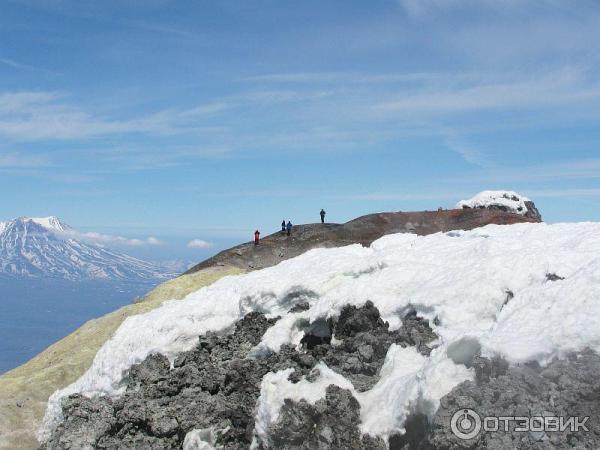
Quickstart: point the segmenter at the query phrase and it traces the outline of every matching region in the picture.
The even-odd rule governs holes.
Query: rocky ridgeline
[[[528,209],[523,215],[517,209],[513,210],[502,205],[490,205],[483,207],[464,207],[447,210],[407,212],[388,212],[365,215],[342,224],[330,223],[307,224],[294,226],[290,236],[279,232],[264,237],[257,246],[250,242],[225,250],[193,267],[186,273],[192,273],[210,267],[222,265],[238,267],[243,270],[256,270],[276,265],[282,261],[302,254],[314,248],[328,248],[356,244],[367,246],[376,240],[386,235],[396,233],[413,233],[419,235],[424,235],[455,230],[469,230],[491,224],[505,225],[528,222],[541,222],[542,218],[532,201],[523,203]]]
[[[284,345],[279,352],[260,357],[247,357],[265,332],[276,320],[270,320],[260,313],[252,312],[238,322],[231,334],[220,335],[210,333],[200,337],[196,349],[178,355],[172,369],[166,357],[156,353],[131,368],[125,381],[127,388],[123,396],[114,400],[106,397],[88,398],[76,394],[63,400],[63,420],[43,449],[82,448],[122,449],[127,448],[164,449],[181,448],[191,430],[215,430],[215,445],[230,449],[248,449],[254,437],[254,421],[262,378],[268,373],[293,367],[289,380],[297,383],[302,377],[315,378],[318,374],[315,365],[320,361],[351,380],[358,391],[370,389],[379,379],[378,374],[390,345],[415,346],[425,356],[432,350],[426,345],[436,338],[427,321],[410,312],[403,318],[403,327],[391,332],[371,302],[360,308],[346,306],[337,320],[324,321],[317,336],[307,330],[300,351]],[[383,440],[361,435],[358,428],[360,407],[350,391],[331,385],[325,398],[312,405],[305,402],[287,401],[269,435],[270,443],[258,443],[263,448],[360,448],[386,448]],[[295,309],[306,309],[308,305],[298,305]],[[336,346],[331,343],[332,335],[336,340]]]

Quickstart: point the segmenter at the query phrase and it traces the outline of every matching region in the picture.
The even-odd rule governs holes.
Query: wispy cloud
[[[413,16],[420,17],[450,10],[461,9],[467,8],[471,10],[476,9],[488,9],[492,11],[500,11],[529,10],[551,6],[561,6],[559,0],[538,0],[529,4],[520,0],[397,0],[400,5],[409,15]]]
[[[579,189],[575,188],[566,188],[564,189],[536,189],[527,191],[527,195],[534,199],[537,198],[562,198],[569,197],[567,198],[590,197],[600,197],[600,188],[583,188]]]
[[[197,40],[206,37],[201,34],[186,30],[180,27],[164,25],[164,24],[140,21],[130,21],[125,23],[128,26],[133,26],[140,29],[148,31],[182,38],[189,39]]]
[[[566,122],[576,120],[566,107],[577,106],[578,120],[599,117],[600,82],[588,71],[571,65],[541,75],[520,73],[497,75],[476,72],[436,73],[431,72],[363,74],[352,72],[272,74],[254,77],[265,84],[242,89],[239,93],[205,100],[185,108],[161,109],[138,116],[128,116],[122,110],[108,116],[86,111],[65,94],[58,92],[19,92],[0,95],[0,137],[17,142],[60,140],[92,143],[97,137],[111,137],[111,147],[101,149],[87,148],[87,154],[97,156],[93,169],[103,170],[102,165],[112,164],[120,170],[142,170],[177,166],[203,158],[246,157],[284,151],[320,152],[368,150],[418,136],[440,138],[447,148],[468,162],[484,168],[494,168],[494,160],[485,150],[469,143],[468,132],[476,126],[488,127],[487,132],[499,130],[517,120],[516,115],[534,110],[541,113],[527,118],[544,125],[547,119]],[[290,83],[333,79],[344,79],[347,85],[323,85],[312,81],[307,86],[277,85],[283,79]],[[164,137],[173,142],[164,145],[148,144],[129,140],[140,137]],[[506,120],[493,120],[479,112],[511,112]],[[56,151],[46,157],[60,158]],[[472,113],[468,120],[461,118]]]
[[[473,165],[489,169],[493,168],[497,165],[491,157],[485,153],[482,149],[478,148],[467,142],[462,138],[453,130],[449,129],[445,129],[440,132],[447,147],[458,154],[467,162]]]
[[[455,200],[457,201],[462,198],[474,195],[465,191],[461,192],[450,192],[441,190],[434,192],[399,192],[395,191],[387,192],[378,192],[363,194],[357,194],[346,197],[353,200],[387,201],[409,201],[432,200]]]
[[[97,232],[81,232],[73,230],[71,230],[61,233],[66,237],[87,241],[97,244],[104,245],[119,245],[135,247],[152,246],[156,246],[163,245],[163,242],[154,237],[140,238],[128,238],[120,236],[99,233]]]
[[[480,78],[481,74],[467,72],[459,74],[455,73],[429,72],[403,72],[381,73],[374,73],[347,71],[347,72],[340,71],[338,72],[287,72],[257,75],[243,78],[241,81],[253,83],[302,84],[328,84],[333,82],[337,83],[341,82],[345,83],[362,84],[380,84],[414,82],[428,82],[450,78],[470,79],[474,77]]]
[[[227,104],[213,103],[182,110],[164,110],[122,120],[106,118],[85,111],[81,108],[68,102],[65,94],[54,92],[33,91],[0,94],[0,135],[16,141],[63,140],[84,140],[98,136],[132,134],[173,134],[189,132],[203,132],[208,129],[193,120],[199,116],[208,116],[227,108]]]
[[[199,239],[194,239],[190,241],[189,241],[187,245],[188,248],[199,249],[206,249],[212,247],[213,245],[212,243],[205,240]]]
[[[337,81],[348,77],[348,74],[344,72],[290,72],[286,73],[275,73],[258,75],[242,78],[241,81],[252,82],[260,82],[307,83]]]
[[[46,158],[41,156],[29,155],[25,155],[21,153],[4,153],[0,152],[0,169],[10,169],[37,168],[47,166],[48,162]]]
[[[452,183],[462,182],[475,183],[479,184],[483,182],[492,183],[504,182],[511,183],[531,183],[553,181],[566,181],[589,180],[600,179],[600,159],[594,158],[589,158],[547,163],[521,165],[516,167],[505,166],[499,163],[475,174],[464,175],[453,177],[448,177],[443,180]]]
[[[373,111],[382,114],[401,114],[406,116],[421,115],[443,116],[449,114],[474,111],[547,108],[571,104],[597,102],[600,98],[600,83],[594,80],[586,80],[582,72],[574,68],[566,68],[556,72],[535,77],[527,76],[506,81],[475,83],[454,88],[442,87],[433,88],[427,87],[419,92],[400,95],[394,100],[381,102],[373,106]]]
[[[11,59],[5,58],[0,58],[0,64],[1,64],[17,69],[34,69],[33,67],[25,64],[20,63]]]

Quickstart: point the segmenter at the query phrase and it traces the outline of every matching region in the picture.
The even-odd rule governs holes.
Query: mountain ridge
[[[543,221],[533,202],[529,202],[536,215],[525,215],[509,209],[500,209],[493,206],[432,211],[399,212],[384,212],[364,215],[342,224],[334,223],[320,223],[297,225],[293,226],[290,236],[280,232],[273,233],[263,238],[258,246],[251,242],[244,243],[223,251],[190,268],[185,274],[189,274],[214,265],[229,265],[245,270],[254,270],[266,268],[315,248],[325,248],[356,244],[367,246],[384,235],[395,233],[413,233],[422,236],[439,232],[447,232],[455,230],[468,230],[490,224],[505,225],[532,222]]]

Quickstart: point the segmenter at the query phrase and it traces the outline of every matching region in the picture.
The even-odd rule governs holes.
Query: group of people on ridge
[[[291,221],[288,221],[286,225],[286,223],[284,219],[281,224],[281,229],[282,233],[287,233],[288,237],[291,233],[292,227],[292,225]]]
[[[290,236],[293,225],[292,225],[291,221],[286,222],[284,219],[281,224],[281,232]],[[260,241],[260,231],[256,230],[254,234],[254,245],[258,245]],[[320,213],[321,223],[325,223],[325,217],[326,213],[324,209],[321,209]]]

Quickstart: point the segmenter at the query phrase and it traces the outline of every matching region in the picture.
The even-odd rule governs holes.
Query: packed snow
[[[199,335],[211,330],[225,330],[250,311],[261,311],[270,316],[282,317],[265,335],[253,352],[277,351],[283,343],[298,344],[305,330],[319,319],[336,316],[346,304],[361,306],[368,300],[372,301],[392,328],[401,326],[401,318],[411,307],[428,320],[439,338],[430,357],[424,357],[411,348],[393,346],[389,349],[379,382],[370,391],[354,394],[361,405],[362,432],[385,436],[401,431],[408,412],[418,410],[432,416],[440,399],[460,382],[473,377],[473,372],[462,363],[480,349],[483,355],[502,355],[511,363],[537,361],[542,365],[569,352],[590,348],[600,351],[600,329],[592,318],[600,316],[600,223],[554,224],[529,223],[506,226],[491,225],[469,231],[455,231],[421,237],[413,234],[399,234],[382,237],[367,248],[358,245],[329,249],[316,249],[267,269],[223,279],[188,296],[184,300],[166,302],[156,310],[128,318],[97,354],[90,369],[76,382],[51,396],[40,435],[43,439],[60,418],[60,399],[77,391],[86,395],[120,395],[124,388],[121,381],[129,367],[156,351],[173,358],[177,353],[194,348]],[[263,437],[277,416],[283,397],[304,398],[311,402],[323,396],[327,382],[351,388],[351,382],[321,365],[321,376],[313,382],[302,380],[301,389],[288,382],[285,371],[271,374],[264,378],[256,419],[257,435]],[[308,302],[311,309],[298,313],[287,313],[297,302]],[[550,273],[565,278],[551,281]]]
[[[58,217],[54,216],[48,216],[50,217],[36,218],[23,218],[26,220],[30,220],[39,225],[47,229],[52,230],[58,232],[64,232],[70,229],[70,227],[59,219]]]
[[[510,211],[523,215],[527,213],[528,209],[525,203],[531,200],[513,191],[483,191],[472,198],[467,200],[463,200],[457,203],[457,208],[475,208],[498,207],[502,207],[506,208]]]

